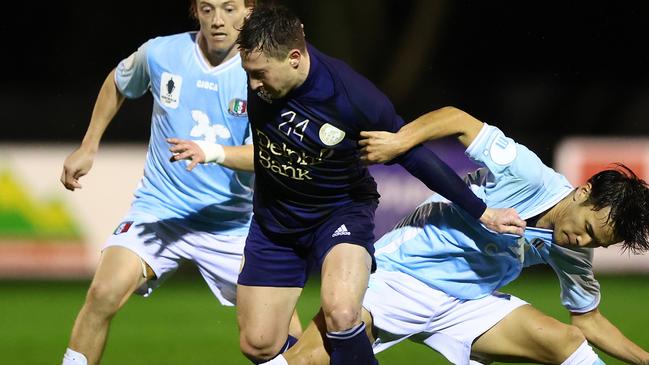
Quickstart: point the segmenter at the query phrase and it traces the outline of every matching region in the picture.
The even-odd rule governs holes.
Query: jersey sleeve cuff
[[[472,142],[466,149],[465,154],[473,159],[479,158],[479,153],[481,152],[481,148],[486,142],[485,140],[489,137],[492,127],[486,123],[483,123],[483,125],[475,139]]]

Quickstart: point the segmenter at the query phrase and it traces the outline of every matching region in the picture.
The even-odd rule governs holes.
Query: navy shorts
[[[304,233],[285,235],[266,234],[253,217],[249,233],[244,247],[244,261],[238,280],[238,284],[249,286],[289,287],[304,287],[310,271],[314,268],[320,268],[328,252],[336,245],[342,243],[354,244],[364,247],[372,257],[372,272],[376,266],[374,258],[374,214],[377,207],[377,201],[364,201],[351,203],[338,209],[314,229]]]

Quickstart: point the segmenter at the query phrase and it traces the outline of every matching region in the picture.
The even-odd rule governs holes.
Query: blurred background
[[[445,105],[457,106],[481,120],[499,126],[506,134],[535,151],[545,163],[556,168],[577,184],[611,162],[624,162],[649,179],[649,4],[645,1],[592,2],[580,1],[377,0],[276,1],[294,9],[303,20],[308,41],[324,52],[344,60],[386,92],[405,121]],[[84,189],[70,194],[58,182],[64,157],[75,148],[83,137],[98,90],[109,71],[149,38],[196,29],[188,11],[189,1],[20,2],[4,8],[0,25],[3,73],[0,77],[0,278],[0,354],[18,354],[24,359],[13,363],[42,364],[59,362],[100,248],[129,206],[131,194],[141,174],[150,124],[151,99],[149,95],[126,103],[106,133],[92,173],[83,179]],[[106,364],[142,362],[156,364],[184,363],[189,352],[193,363],[245,364],[236,347],[236,328],[233,311],[218,307],[193,270],[184,270],[155,299],[134,298],[119,316],[107,349]],[[596,270],[603,276],[603,307],[643,348],[649,348],[645,330],[649,322],[643,303],[647,298],[647,257],[634,258],[613,248],[596,254]],[[383,232],[431,192],[397,168],[375,167],[374,171],[383,197],[377,220],[377,235]],[[566,316],[559,306],[557,279],[542,270],[514,288],[525,299],[565,320]],[[471,168],[457,145],[448,140],[430,145],[461,174]],[[383,358],[381,364],[397,364],[421,350],[404,346],[405,350]],[[303,319],[309,318],[317,304],[317,281],[305,298]],[[444,363],[425,350],[417,355],[425,363]],[[213,349],[233,353],[230,360],[218,362]],[[202,318],[214,319],[206,326]],[[158,321],[160,312],[168,316]]]
[[[376,0],[340,0],[312,1],[284,0],[279,2],[292,7],[303,19],[308,40],[325,52],[345,60],[375,83],[392,99],[401,115],[407,120],[440,106],[453,105],[469,111],[481,120],[497,124],[540,154],[545,161],[551,161],[553,148],[560,139],[573,135],[646,135],[649,110],[649,52],[647,46],[649,3],[641,1],[592,2],[578,1]],[[149,38],[194,29],[194,22],[188,16],[187,1],[115,1],[108,4],[77,1],[16,3],[11,11],[4,10],[0,30],[4,51],[1,99],[3,123],[0,139],[7,141],[77,142],[82,137],[97,92],[107,72]],[[149,100],[128,104],[106,134],[106,141],[145,141],[148,135]]]

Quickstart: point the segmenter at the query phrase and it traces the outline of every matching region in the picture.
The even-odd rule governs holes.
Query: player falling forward
[[[517,360],[570,365],[603,364],[588,342],[626,363],[649,364],[649,354],[626,337],[599,311],[600,289],[592,270],[593,247],[606,247],[620,242],[625,249],[640,253],[649,249],[649,190],[646,183],[622,166],[593,175],[585,184],[575,188],[561,175],[543,164],[534,153],[504,135],[498,128],[484,124],[467,114],[454,108],[444,108],[425,115],[404,127],[396,134],[381,132],[362,132],[365,159],[371,162],[386,162],[422,141],[454,135],[466,146],[466,155],[483,167],[466,178],[475,193],[491,206],[514,207],[528,223],[524,236],[498,235],[482,226],[479,221],[437,194],[432,196],[376,243],[377,272],[371,276],[364,300],[364,319],[373,322],[373,331],[367,331],[377,353],[408,339],[424,344],[438,351],[454,364],[472,364]],[[543,314],[522,300],[496,291],[519,276],[523,267],[546,263],[556,272],[561,285],[561,302],[571,313],[572,325],[567,325]],[[296,347],[268,364],[327,364],[328,358],[317,325],[310,325]],[[321,314],[316,324],[323,327]]]
[[[126,98],[137,98],[150,90],[153,96],[151,135],[143,177],[138,187],[130,210],[106,244],[82,309],[77,316],[63,364],[98,364],[104,348],[111,319],[133,292],[147,296],[176,270],[181,261],[190,260],[196,265],[212,291],[223,305],[235,304],[236,282],[252,211],[252,174],[229,169],[252,171],[252,143],[247,116],[247,83],[235,42],[244,18],[255,4],[252,0],[196,0],[191,3],[192,12],[201,27],[199,31],[150,39],[108,75],[99,93],[88,129],[80,147],[65,160],[61,181],[68,190],[82,188],[78,180],[90,170],[103,133]],[[208,158],[221,164],[216,166],[196,166],[203,156],[195,156],[188,152],[195,143],[212,145]],[[194,158],[190,164],[171,163],[166,138],[181,137],[173,140],[172,152],[179,153],[172,159]]]

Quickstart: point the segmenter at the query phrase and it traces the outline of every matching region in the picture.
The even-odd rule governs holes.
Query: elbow
[[[445,106],[438,109],[440,112],[447,113],[464,113],[462,110],[453,106]]]
[[[451,121],[455,123],[461,123],[461,125],[470,124],[480,122],[468,113],[456,107],[452,106],[444,106],[432,112],[441,115],[445,119]]]
[[[470,115],[464,111],[456,107],[452,106],[445,106],[437,110],[441,113],[443,113],[449,117],[460,120],[465,118],[470,117]]]
[[[461,144],[467,146],[474,140],[483,126],[482,122],[463,110],[450,106],[446,106],[441,109],[443,112],[445,117],[453,127],[456,137]]]
[[[477,124],[482,124],[481,122],[468,113],[460,109],[453,107],[449,106],[444,108],[447,110],[445,111],[460,127],[464,131],[468,130],[469,128],[474,126]]]

